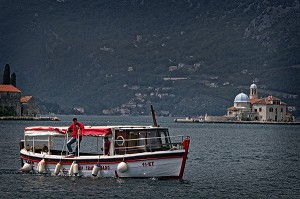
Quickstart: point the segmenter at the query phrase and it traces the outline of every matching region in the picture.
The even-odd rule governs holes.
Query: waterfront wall
[[[217,121],[218,122],[233,121],[237,121],[236,117],[220,116],[211,116],[205,115],[204,121],[211,122]]]

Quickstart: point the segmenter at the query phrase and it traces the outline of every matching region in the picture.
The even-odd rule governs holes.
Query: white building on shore
[[[227,109],[227,113],[226,118],[239,121],[254,121],[283,122],[288,122],[292,120],[290,115],[287,114],[287,104],[281,101],[280,99],[273,96],[269,96],[264,98],[258,98],[258,90],[256,85],[252,84],[250,87],[250,91],[249,98],[245,93],[241,93],[236,96],[234,100],[234,106]]]

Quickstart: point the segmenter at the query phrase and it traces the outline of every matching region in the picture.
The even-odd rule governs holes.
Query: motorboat
[[[38,126],[26,127],[24,130],[24,138],[20,143],[21,171],[36,174],[60,176],[83,176],[106,177],[129,178],[169,178],[182,179],[184,172],[191,138],[181,135],[170,136],[168,128],[158,126],[156,123],[152,126],[125,125],[103,126],[85,126],[82,136],[82,142],[85,142],[85,147],[80,143],[77,155],[69,155],[66,144],[71,135],[68,131],[68,127],[60,126],[56,127],[52,126]],[[107,151],[102,151],[105,146],[104,139],[108,139],[110,143]]]

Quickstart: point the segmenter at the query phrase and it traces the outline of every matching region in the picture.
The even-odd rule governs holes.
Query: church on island
[[[250,91],[249,96],[243,92],[237,95],[234,100],[234,105],[227,109],[227,114],[224,116],[211,116],[205,115],[203,119],[205,121],[211,122],[216,121],[214,122],[245,121],[271,122],[293,122],[294,120],[293,116],[287,112],[287,104],[279,99],[273,96],[269,96],[264,98],[259,98],[257,85],[253,83],[250,87]]]

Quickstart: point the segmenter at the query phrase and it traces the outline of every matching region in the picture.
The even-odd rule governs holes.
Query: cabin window
[[[116,154],[133,153],[150,151],[154,151],[162,149],[169,149],[172,147],[170,141],[169,135],[167,130],[163,129],[156,129],[150,130],[145,129],[141,130],[132,130],[126,131],[126,135],[121,135],[119,131],[116,138],[116,144],[115,146]],[[123,148],[118,148],[121,147]]]
[[[167,131],[159,131],[159,134],[161,138],[161,144],[162,148],[169,149],[171,148],[170,141],[170,139]]]
[[[166,136],[164,133],[165,132],[159,132],[160,134],[161,140],[161,144],[166,144],[167,143]]]
[[[138,142],[138,146],[143,147],[145,147],[146,143],[145,137],[146,139],[146,133],[142,131],[140,131],[139,134],[138,138],[139,138]]]
[[[126,145],[129,153],[134,152],[141,152],[146,151],[145,144],[146,146],[146,132],[144,131],[130,131],[128,135],[128,140]]]
[[[147,145],[149,149],[150,147],[150,151],[152,149],[156,149],[161,147],[161,141],[159,137],[158,136],[157,131],[148,131],[147,134]]]
[[[128,144],[127,146],[129,147],[133,147],[138,146],[138,142],[139,134],[138,132],[131,131],[133,132],[129,132],[128,141],[129,139]]]

